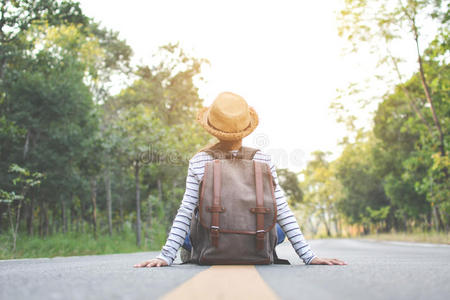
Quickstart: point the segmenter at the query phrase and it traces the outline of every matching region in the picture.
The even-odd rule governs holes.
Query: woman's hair
[[[216,149],[220,146],[220,141],[219,141],[215,143],[211,143],[203,147],[199,150],[198,151],[197,153],[202,152],[206,150],[210,150],[211,148],[211,150]]]
[[[241,142],[241,140],[235,141],[227,141],[219,140],[218,142],[210,144],[206,146],[201,148],[197,153],[207,150],[214,150],[229,151],[233,148],[230,146],[234,146],[237,143]]]

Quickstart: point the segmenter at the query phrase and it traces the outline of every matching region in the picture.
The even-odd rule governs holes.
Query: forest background
[[[131,64],[133,50],[115,31],[105,28],[84,13],[76,1],[0,1],[0,258],[34,257],[159,250],[163,244],[183,196],[188,161],[198,149],[214,140],[192,120],[203,103],[196,84],[202,78],[202,66],[209,63],[207,59],[193,57],[176,43],[161,46],[152,64]],[[356,82],[341,89],[336,99],[330,99],[330,109],[335,112],[336,120],[347,127],[348,134],[340,143],[343,150],[336,159],[330,159],[330,152],[316,150],[302,171],[296,172],[286,168],[277,170],[281,185],[304,230],[310,237],[378,237],[399,239],[400,235],[424,241],[449,243],[450,211],[448,128],[450,113],[449,90],[449,1],[378,1],[346,0],[342,9],[336,13],[339,34],[348,44],[349,55],[363,50],[377,55],[380,74],[367,82]],[[417,58],[412,76],[405,78],[399,70],[402,60],[395,50],[396,40],[410,36]],[[358,127],[358,109],[349,109],[349,102],[358,103],[360,109],[377,103],[370,128]],[[367,84],[386,86],[381,98],[368,97],[364,89]],[[111,82],[118,77],[126,77],[128,84],[118,93],[111,93]],[[430,43],[422,44],[421,36],[430,26],[435,27],[435,36]]]

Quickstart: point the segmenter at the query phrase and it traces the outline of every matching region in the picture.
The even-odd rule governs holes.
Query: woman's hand
[[[134,265],[134,267],[155,267],[168,266],[167,262],[161,259],[157,258],[156,258],[154,259],[153,259],[143,262],[139,264]]]
[[[316,257],[308,264],[313,265],[347,265],[347,263],[338,259],[332,258],[334,259],[324,258],[320,258]]]

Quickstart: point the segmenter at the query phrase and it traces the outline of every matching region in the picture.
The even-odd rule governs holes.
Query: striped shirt
[[[182,201],[172,225],[168,238],[160,253],[157,257],[166,261],[170,266],[176,256],[178,249],[183,245],[185,238],[189,231],[192,214],[199,200],[199,185],[204,173],[205,164],[214,159],[211,155],[205,152],[199,152],[189,160],[188,174],[186,180],[186,189]],[[316,257],[310,248],[301,231],[294,215],[290,209],[283,191],[279,185],[275,167],[269,154],[264,153],[260,150],[255,153],[254,160],[263,162],[268,164],[276,184],[274,193],[277,205],[277,221],[285,233],[299,257],[303,260],[305,264],[308,264]],[[237,152],[237,150],[232,150],[232,152]]]

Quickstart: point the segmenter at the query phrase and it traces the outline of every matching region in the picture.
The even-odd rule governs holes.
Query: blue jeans
[[[277,245],[283,242],[285,238],[285,234],[278,223],[276,223],[277,235],[278,239],[277,241]],[[187,234],[183,245],[181,246],[185,249],[189,251],[191,251],[191,245],[189,237],[189,234]]]

